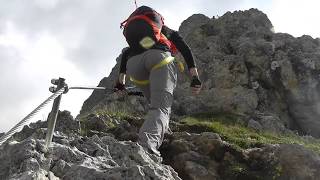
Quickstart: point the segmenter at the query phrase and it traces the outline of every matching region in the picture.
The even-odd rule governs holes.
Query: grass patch
[[[233,125],[237,124],[244,125],[244,121],[243,119],[244,117],[240,115],[230,113],[226,113],[220,112],[222,113],[201,113],[192,115],[191,117],[200,120],[206,120],[210,122],[216,121],[214,122],[220,122],[227,125]]]
[[[204,114],[202,115],[196,115],[191,117],[187,117],[181,120],[181,124],[182,123],[190,127],[190,128],[195,127],[202,129],[205,129],[212,132],[217,133],[222,137],[222,139],[239,148],[244,149],[255,147],[259,147],[264,144],[298,144],[303,146],[311,150],[320,154],[320,140],[316,139],[310,140],[294,134],[278,134],[263,132],[258,132],[252,129],[246,128],[243,123],[238,123],[240,116],[231,114],[224,116],[224,114],[213,115]]]
[[[105,117],[109,117],[111,118],[120,120],[129,118],[133,116],[133,114],[126,112],[128,111],[119,110],[115,111],[103,110],[98,110],[93,113],[99,116]]]
[[[127,121],[132,124],[136,123],[135,120],[140,118],[142,115],[138,113],[132,113],[128,111],[124,108],[119,108],[115,110],[115,109],[109,110],[111,109],[99,109],[92,112],[88,114],[78,117],[80,121],[81,128],[80,133],[83,136],[88,136],[90,131],[94,131],[97,133],[105,133],[112,129],[116,128],[121,121]],[[95,121],[92,121],[91,118],[95,118]]]

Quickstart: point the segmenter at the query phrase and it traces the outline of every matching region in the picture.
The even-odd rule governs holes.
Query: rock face
[[[194,54],[204,86],[202,93],[196,97],[192,97],[189,88],[189,77],[185,74],[179,74],[179,83],[175,93],[175,101],[173,107],[173,113],[177,115],[187,115],[197,113],[217,113],[221,112],[238,114],[246,116],[248,120],[259,122],[261,129],[269,131],[279,130],[281,132],[285,128],[297,131],[304,134],[320,137],[319,78],[320,39],[314,39],[309,36],[295,38],[288,34],[274,33],[272,24],[264,13],[256,9],[252,9],[245,11],[229,12],[218,18],[209,18],[200,14],[193,15],[182,23],[179,31],[191,48]],[[100,101],[106,98],[98,92],[94,92],[91,96],[83,105],[82,112],[88,111]],[[117,76],[119,64],[118,62],[109,77],[102,80],[99,85],[111,87]],[[271,122],[265,121],[261,123],[261,116],[270,117],[269,120],[277,120],[277,127],[268,128]]]
[[[140,145],[135,142],[129,141],[118,141],[111,134],[100,137],[96,135],[88,137],[82,137],[78,134],[72,132],[75,126],[72,125],[74,120],[69,118],[68,113],[62,112],[59,116],[56,130],[51,147],[47,151],[44,145],[45,129],[38,128],[44,124],[41,121],[33,125],[25,130],[20,132],[18,138],[12,138],[0,147],[0,179],[40,180],[51,179],[68,179],[72,180],[109,179],[120,180],[125,179],[132,180],[147,179],[170,180],[179,180],[177,173],[169,166],[161,164],[161,158],[145,151]],[[66,122],[63,126],[60,122]]]
[[[193,133],[188,131],[194,131],[194,127],[183,128],[183,124],[176,123],[175,132],[166,136],[163,144],[160,149],[163,159],[147,152],[136,142],[136,136],[143,120],[135,117],[118,119],[114,117],[91,114],[81,121],[86,121],[91,134],[85,136],[78,134],[79,130],[75,131],[75,120],[71,118],[69,113],[65,111],[59,113],[57,125],[52,144],[49,150],[44,147],[44,140],[46,131],[45,122],[39,122],[30,125],[0,146],[0,179],[38,180],[57,180],[61,179],[72,180],[86,180],[105,179],[120,180],[124,179],[131,180],[218,180],[249,179],[256,180],[263,179],[267,180],[271,179],[282,180],[290,179],[315,180],[320,176],[320,156],[300,145],[283,144],[279,145],[262,145],[242,150],[222,140],[219,134],[208,132]],[[96,126],[88,126],[94,122]],[[176,131],[178,128],[182,132]],[[106,125],[107,121],[111,124]]]
[[[182,179],[191,180],[195,180],[246,179],[299,179],[303,180],[310,179],[316,179],[320,174],[320,159],[319,155],[307,150],[301,146],[297,145],[268,145],[258,148],[252,148],[244,151],[240,151],[221,140],[218,134],[206,132],[199,134],[180,132],[172,134],[165,142],[162,148],[162,153],[167,155],[164,161],[172,166],[179,174]]]
[[[227,13],[218,19],[208,19],[207,23],[202,20],[199,27],[199,22],[197,21],[192,25],[194,17],[188,19],[180,26],[180,31],[184,32],[183,29],[190,29],[189,26],[198,26],[198,28],[193,28],[190,32],[182,34],[194,52],[197,58],[201,76],[205,83],[205,89],[200,97],[194,100],[184,98],[189,94],[184,90],[188,83],[183,81],[178,88],[176,108],[183,113],[197,113],[202,110],[215,112],[218,111],[230,112],[249,115],[255,118],[254,114],[260,113],[275,117],[281,125],[288,128],[297,130],[303,133],[319,137],[319,89],[319,69],[318,62],[320,55],[320,48],[319,39],[313,39],[309,36],[303,36],[299,38],[295,38],[287,34],[275,33],[272,32],[272,25],[265,14],[255,9],[242,12]],[[186,104],[197,104],[197,106],[186,106]],[[197,15],[199,20],[204,18],[200,15]],[[179,101],[179,97],[184,99]]]
[[[74,134],[79,134],[80,128],[80,122],[75,120],[74,119],[69,111],[59,111],[56,123],[55,130],[59,132],[59,133],[68,134],[71,136]],[[29,137],[35,135],[42,138],[45,138],[45,133],[44,129],[47,128],[47,121],[39,121],[36,123],[32,123],[28,126],[24,126],[22,130],[18,132],[13,135],[14,139],[18,141],[21,141],[28,138]]]
[[[57,179],[73,179],[78,180],[101,179],[130,179],[134,180],[139,179],[180,179],[173,169],[169,166],[161,164],[157,158],[145,152],[141,146],[136,143],[126,141],[120,142],[111,137],[106,136],[101,138],[94,136],[90,138],[84,138],[75,139],[69,143],[62,144],[54,142],[48,153],[44,152],[44,141],[29,138],[21,142],[7,144],[1,151],[1,167],[0,179],[48,179],[48,173]]]

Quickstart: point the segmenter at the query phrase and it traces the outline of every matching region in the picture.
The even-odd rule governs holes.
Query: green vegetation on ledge
[[[320,154],[320,140],[314,139],[309,140],[309,139],[293,134],[278,134],[263,132],[258,132],[252,129],[245,127],[241,120],[241,116],[229,114],[222,114],[202,114],[196,115],[182,119],[180,122],[192,128],[199,129],[212,132],[217,133],[222,137],[222,139],[239,148],[244,149],[254,147],[259,147],[264,144],[299,144],[307,148]]]
[[[89,136],[87,135],[106,133],[113,129],[117,128],[121,121],[126,121],[133,124],[137,126],[141,126],[142,122],[141,118],[141,114],[129,112],[125,109],[124,108],[120,108],[116,110],[103,109],[99,109],[85,115],[83,115],[79,118],[81,126],[81,130],[80,134],[83,136]]]

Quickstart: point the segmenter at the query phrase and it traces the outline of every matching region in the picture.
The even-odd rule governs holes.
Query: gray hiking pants
[[[136,80],[142,81],[145,80],[149,80],[149,83],[143,84],[136,83],[137,86],[143,91],[144,95],[147,99],[150,104],[150,108],[146,116],[143,124],[139,131],[139,144],[145,148],[152,150],[156,154],[160,155],[158,149],[161,145],[164,137],[164,133],[168,130],[169,124],[169,119],[171,111],[171,107],[173,100],[173,90],[175,89],[177,81],[177,70],[175,64],[171,62],[156,69],[152,69],[166,58],[172,55],[168,52],[163,51],[155,49],[151,49],[143,53],[132,57],[128,60],[127,65],[127,74]]]

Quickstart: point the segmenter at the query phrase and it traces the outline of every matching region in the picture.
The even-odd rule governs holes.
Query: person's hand
[[[125,94],[126,92],[126,90],[125,85],[119,82],[118,81],[114,87],[114,92],[116,92],[120,94]]]
[[[202,86],[202,84],[198,76],[192,76],[191,84],[190,85],[192,92],[193,95],[195,95],[199,94]]]
[[[118,81],[114,87],[114,91],[116,92],[118,91],[122,91],[126,90],[125,87],[125,85],[119,82]]]

